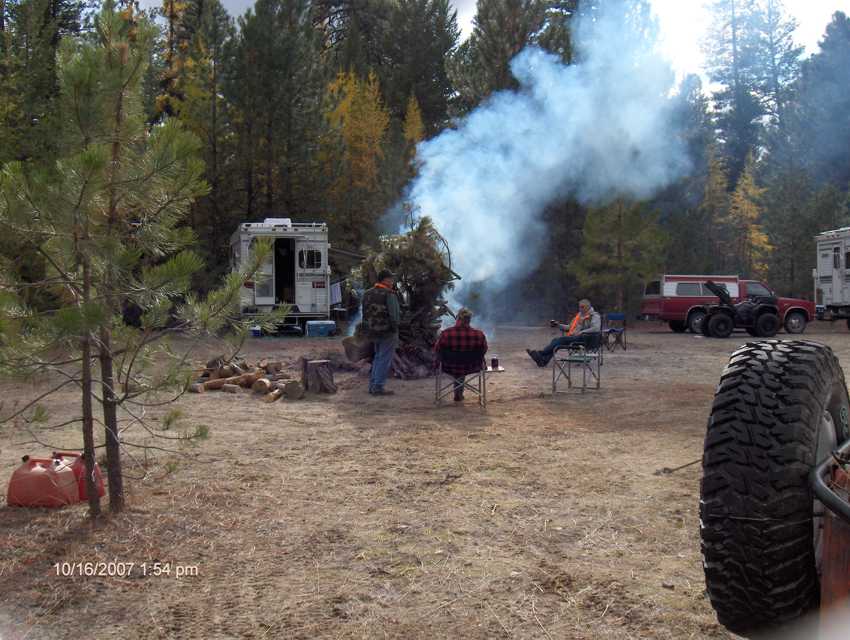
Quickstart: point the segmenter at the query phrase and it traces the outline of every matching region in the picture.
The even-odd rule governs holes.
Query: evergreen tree
[[[323,131],[322,96],[326,80],[326,69],[321,59],[319,33],[312,27],[310,3],[306,0],[260,0],[239,22],[239,33],[234,42],[232,55],[224,85],[224,94],[232,109],[232,121],[237,135],[236,148],[242,205],[240,209],[244,218],[255,219],[270,215],[315,215],[318,210],[316,158],[317,143]]]
[[[787,124],[785,115],[786,107],[791,98],[791,89],[799,74],[800,58],[803,48],[794,44],[793,35],[797,27],[796,20],[786,14],[782,0],[760,0],[754,17],[756,24],[756,38],[754,56],[754,71],[756,82],[756,91],[759,96],[764,113],[770,117],[771,123],[781,131],[785,131]]]
[[[453,91],[446,67],[446,61],[456,48],[460,34],[455,13],[448,0],[400,0],[393,9],[386,47],[387,57],[386,70],[377,69],[390,113],[399,120],[404,115],[409,98],[412,94],[417,100],[428,135],[434,135],[447,124],[449,100]]]
[[[572,55],[568,26],[571,12],[554,0],[478,0],[476,17],[473,22],[473,31],[468,41],[459,47],[450,64],[450,76],[458,93],[456,109],[462,113],[472,109],[492,92],[516,88],[517,84],[510,71],[509,63],[527,44],[536,44],[561,56],[564,61],[569,61]]]
[[[708,172],[702,200],[697,210],[696,229],[706,229],[708,234],[703,240],[705,250],[708,260],[708,272],[723,270],[729,268],[727,257],[722,253],[722,247],[730,245],[729,231],[723,224],[728,215],[729,205],[728,180],[726,170],[723,163],[712,146],[709,150],[708,163]]]
[[[712,14],[712,27],[707,41],[708,73],[711,81],[722,85],[713,95],[717,117],[722,155],[727,172],[729,187],[734,189],[749,154],[755,150],[759,140],[760,128],[759,120],[764,111],[758,97],[759,75],[757,68],[758,35],[755,0],[713,0],[709,4]]]
[[[614,308],[625,311],[634,309],[641,293],[643,284],[659,272],[663,264],[666,238],[657,221],[657,214],[647,213],[643,204],[618,199],[606,205],[590,209],[585,220],[581,255],[575,262],[572,269],[582,290],[593,297],[601,308]]]
[[[28,375],[45,370],[60,373],[65,386],[79,384],[82,391],[82,418],[87,463],[94,460],[93,401],[101,404],[111,510],[120,511],[124,505],[121,448],[144,445],[133,441],[129,426],[140,425],[151,433],[143,412],[150,402],[167,403],[156,395],[167,392],[182,393],[189,377],[183,366],[188,355],[157,347],[157,341],[176,330],[200,337],[233,323],[244,336],[246,327],[234,320],[233,313],[246,274],[233,274],[202,303],[188,292],[192,275],[204,265],[188,248],[193,239],[180,224],[194,198],[205,193],[197,139],[172,119],[150,130],[145,127],[141,101],[141,83],[155,30],[146,20],[138,20],[129,8],[119,14],[108,1],[95,22],[95,36],[89,41],[66,45],[62,58],[61,79],[63,148],[68,152],[48,170],[28,170],[20,163],[7,164],[0,178],[0,227],[4,235],[15,236],[46,258],[49,270],[39,286],[56,291],[59,307],[46,314],[24,306],[4,308],[1,326],[8,329],[0,341],[0,364],[6,372]],[[122,323],[122,308],[129,303],[142,310],[140,329]],[[32,402],[15,415],[35,409],[32,420],[45,414]],[[269,253],[268,245],[259,247],[252,268]],[[92,367],[96,358],[99,368],[99,389],[95,389]],[[152,371],[153,356],[171,366]],[[119,405],[130,419],[120,430]],[[92,503],[92,516],[99,508]]]
[[[788,152],[796,162],[801,162],[814,178],[823,183],[830,183],[845,191],[850,183],[850,147],[846,144],[850,137],[850,59],[850,20],[844,13],[836,12],[827,27],[825,36],[820,44],[820,51],[803,63],[790,125]]]

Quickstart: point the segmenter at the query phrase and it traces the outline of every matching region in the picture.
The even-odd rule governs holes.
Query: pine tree
[[[140,86],[156,29],[144,19],[137,19],[130,8],[118,13],[109,1],[95,20],[95,37],[65,46],[60,67],[63,144],[66,153],[47,170],[27,170],[20,162],[6,165],[0,178],[0,229],[44,256],[50,268],[38,286],[54,291],[60,306],[45,314],[21,304],[4,307],[0,327],[11,328],[0,339],[0,366],[8,373],[31,375],[46,371],[62,374],[63,386],[80,384],[86,461],[93,461],[92,402],[101,404],[111,511],[121,511],[124,505],[122,449],[144,444],[134,440],[131,425],[151,431],[143,412],[150,403],[165,404],[164,393],[182,394],[188,381],[187,353],[176,353],[158,342],[176,330],[198,337],[232,326],[244,337],[247,327],[234,317],[242,284],[250,274],[232,274],[202,302],[189,292],[191,277],[204,263],[188,248],[194,237],[180,224],[194,199],[206,192],[197,139],[173,119],[151,129],[145,128]],[[130,304],[142,310],[139,329],[123,324],[122,310]],[[34,409],[31,420],[44,417],[35,400],[16,412],[19,417]],[[259,246],[251,270],[269,253],[268,245]],[[155,370],[150,367],[155,355],[167,367]],[[130,419],[120,430],[119,406]],[[92,369],[96,359],[99,370],[97,390]],[[92,504],[93,517],[99,506]]]
[[[310,2],[306,0],[260,0],[239,22],[239,33],[233,44],[232,61],[228,66],[223,92],[231,108],[232,121],[237,135],[236,150],[242,204],[240,208],[243,218],[255,219],[268,215],[288,215],[296,217],[318,211],[317,143],[323,132],[322,98],[327,78],[326,67],[320,53],[320,34],[312,27]]]
[[[618,199],[606,205],[590,209],[585,220],[583,242],[580,256],[575,262],[572,269],[582,290],[597,300],[600,308],[611,307],[624,311],[633,309],[644,283],[661,270],[666,239],[657,222],[657,214],[647,213],[641,204]]]
[[[713,20],[706,48],[709,62],[708,73],[711,80],[723,86],[713,94],[720,137],[722,155],[726,168],[730,187],[734,188],[743,169],[748,154],[755,150],[760,134],[759,120],[764,111],[758,97],[758,79],[757,60],[758,36],[755,0],[713,0],[710,4]]]
[[[446,61],[456,48],[460,35],[455,12],[447,0],[400,0],[392,9],[390,27],[387,35],[386,64],[376,69],[381,83],[390,113],[397,119],[403,117],[410,95],[416,96],[428,135],[433,135],[446,126],[448,119],[448,104],[453,91],[446,67]]]
[[[468,41],[459,48],[450,63],[450,76],[459,94],[456,101],[456,109],[462,113],[473,108],[491,93],[499,90],[516,88],[517,84],[510,71],[509,63],[527,44],[537,44],[560,55],[564,61],[569,61],[572,55],[568,27],[571,12],[561,7],[561,3],[551,0],[478,0],[476,17],[473,22],[473,31]]]
[[[756,88],[764,113],[770,117],[773,126],[784,132],[787,126],[785,111],[791,97],[791,87],[798,77],[800,65],[800,58],[803,48],[794,43],[793,36],[797,26],[796,19],[787,16],[782,0],[760,0],[754,17],[757,31],[754,55],[754,71],[757,84]]]

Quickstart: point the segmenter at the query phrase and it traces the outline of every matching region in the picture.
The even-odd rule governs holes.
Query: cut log
[[[238,393],[241,389],[240,385],[236,384],[226,384],[222,387],[222,391],[229,393]]]
[[[229,365],[232,371],[232,375],[241,375],[247,372],[246,371],[246,370],[242,368],[242,367],[235,363],[232,363]]]
[[[252,388],[253,384],[258,380],[264,377],[265,375],[263,371],[259,369],[253,371],[248,373],[241,374],[239,384],[244,387],[248,388]]]
[[[202,393],[205,391],[204,382],[192,383],[188,388],[189,392],[196,393]]]
[[[272,381],[267,378],[262,377],[253,382],[252,389],[254,393],[258,393],[266,394],[270,392],[272,388]]]
[[[269,403],[274,402],[280,399],[284,394],[284,390],[279,388],[278,388],[265,395],[263,399],[264,401]]]
[[[304,361],[304,365],[302,379],[302,384],[306,391],[317,393],[336,393],[337,389],[333,379],[333,372],[331,368],[331,364],[329,360],[312,360],[308,361]]]
[[[225,365],[220,368],[219,373],[219,377],[228,378],[234,376],[234,370],[232,366],[228,365]]]
[[[354,336],[350,336],[343,339],[342,342],[347,358],[352,362],[358,362],[365,359],[371,360],[374,354],[374,350],[372,342],[364,339],[358,338]]]
[[[302,384],[296,381],[289,381],[279,387],[288,400],[295,400],[302,399],[305,394],[305,390]]]
[[[288,380],[292,377],[290,373],[284,372],[277,372],[269,377],[274,381]]]
[[[225,384],[237,384],[241,376],[234,376],[236,377],[224,378],[219,378],[205,382],[204,387],[206,391],[215,390],[221,390]]]
[[[268,364],[268,361],[265,357],[258,362],[257,367],[265,370]]]

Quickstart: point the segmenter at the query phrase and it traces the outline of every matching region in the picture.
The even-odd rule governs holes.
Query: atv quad
[[[780,318],[777,298],[770,296],[755,296],[733,305],[732,299],[727,290],[708,280],[705,286],[720,299],[720,304],[709,306],[702,324],[702,333],[709,337],[728,338],[735,328],[744,328],[751,336],[767,338],[773,337],[780,328]]]
[[[850,503],[847,489],[850,478],[850,402],[842,368],[830,348],[814,342],[767,340],[746,344],[733,353],[723,373],[713,403],[704,446],[700,502],[701,543],[707,592],[720,623],[736,634],[751,637],[773,638],[777,627],[784,626],[811,611],[839,603],[845,608],[850,602]]]

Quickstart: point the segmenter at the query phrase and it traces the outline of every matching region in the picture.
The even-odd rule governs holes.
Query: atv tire
[[[780,322],[779,317],[775,314],[767,312],[768,313],[762,313],[756,320],[755,327],[756,333],[759,337],[770,338],[776,335],[780,327]]]
[[[728,338],[732,333],[734,329],[734,319],[725,313],[718,313],[708,317],[708,325],[709,335],[718,338]]]
[[[813,342],[772,340],[749,343],[735,351],[722,375],[712,407],[704,447],[700,503],[701,543],[707,591],[720,623],[740,635],[762,632],[793,620],[819,605],[818,566],[824,507],[814,498],[809,481],[809,472],[848,436],[847,422],[850,405],[842,369],[830,348]]]

